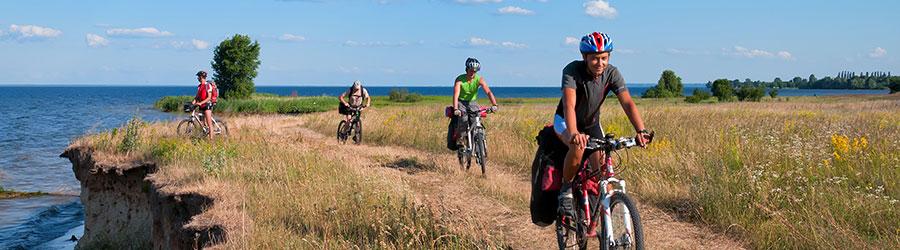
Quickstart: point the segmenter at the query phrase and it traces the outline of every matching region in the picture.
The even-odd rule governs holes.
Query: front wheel
[[[482,175],[485,175],[486,165],[486,144],[484,135],[483,131],[476,132],[475,141],[475,145],[476,161],[481,167]]]
[[[197,128],[197,124],[193,121],[194,120],[189,118],[181,121],[178,125],[176,130],[178,135],[192,135],[196,129]]]
[[[347,121],[343,120],[342,119],[337,128],[337,137],[336,137],[338,142],[345,142],[346,138],[346,136],[344,132],[344,129],[346,122]]]
[[[632,199],[624,193],[616,192],[610,199],[610,223],[612,223],[612,236],[615,241],[610,243],[607,238],[606,227],[603,227],[602,234],[598,237],[600,242],[601,249],[607,250],[616,249],[631,249],[640,250],[644,249],[643,238],[642,225],[638,211]]]
[[[362,140],[362,126],[360,121],[358,121],[354,123],[353,135],[353,139],[356,145],[361,144]]]

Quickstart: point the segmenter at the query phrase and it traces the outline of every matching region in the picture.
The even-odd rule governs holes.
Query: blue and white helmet
[[[583,53],[612,52],[613,48],[613,44],[611,38],[607,35],[603,33],[594,32],[584,36],[581,41],[580,46],[580,51]]]
[[[474,58],[467,58],[466,63],[466,69],[471,69],[476,72],[479,71],[480,71],[480,64],[478,60]]]

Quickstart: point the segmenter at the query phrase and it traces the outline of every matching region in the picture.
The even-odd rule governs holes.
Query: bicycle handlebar
[[[615,139],[615,134],[609,134],[604,138],[591,138],[588,140],[585,150],[605,150],[614,151],[633,147],[638,145],[636,137],[622,137],[618,139]],[[655,132],[651,130],[650,134],[650,138],[647,143],[651,142],[654,138]]]

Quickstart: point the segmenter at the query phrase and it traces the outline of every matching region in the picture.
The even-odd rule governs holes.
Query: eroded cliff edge
[[[226,233],[222,224],[205,219],[198,223],[195,219],[215,202],[212,197],[194,192],[180,192],[164,183],[155,183],[149,176],[157,170],[157,165],[151,161],[112,159],[96,153],[92,148],[85,146],[72,146],[59,156],[68,158],[73,165],[73,170],[81,185],[80,197],[85,209],[85,234],[78,242],[78,248],[96,246],[163,249],[196,249],[214,246],[225,241]]]

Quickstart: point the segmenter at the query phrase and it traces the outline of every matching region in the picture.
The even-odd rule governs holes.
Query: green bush
[[[421,95],[416,93],[408,93],[408,90],[404,88],[400,89],[394,88],[389,93],[389,100],[393,102],[417,102],[423,99]]]
[[[337,98],[324,96],[318,97],[285,97],[268,94],[255,94],[249,99],[240,100],[240,99],[219,100],[214,112],[249,113],[285,113],[290,114],[319,112],[333,110],[336,108],[339,102]],[[189,96],[169,96],[159,99],[154,105],[155,108],[159,108],[166,112],[181,112],[185,102],[190,102],[193,97]]]
[[[738,98],[738,100],[743,101],[750,101],[759,102],[766,92],[762,87],[755,88],[747,86],[743,86],[735,93]]]
[[[779,90],[778,89],[774,89],[768,92],[771,98],[776,98],[779,93]]]

